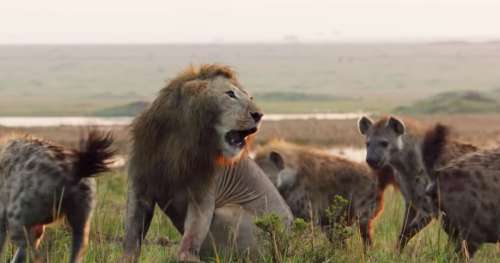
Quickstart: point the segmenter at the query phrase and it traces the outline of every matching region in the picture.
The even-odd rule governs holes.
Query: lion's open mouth
[[[246,142],[246,138],[257,131],[257,128],[253,128],[245,130],[232,130],[226,133],[225,138],[226,142],[233,147],[236,147],[241,148],[245,146]]]

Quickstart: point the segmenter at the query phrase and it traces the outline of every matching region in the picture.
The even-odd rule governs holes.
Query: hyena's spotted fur
[[[0,253],[8,233],[11,240],[18,248],[12,262],[25,262],[27,256],[35,261],[39,260],[37,248],[43,234],[45,225],[65,216],[72,229],[73,238],[71,262],[81,262],[88,238],[90,219],[95,203],[95,184],[94,175],[108,170],[108,165],[113,152],[110,148],[112,141],[110,134],[102,134],[96,131],[91,131],[86,139],[80,140],[80,149],[68,149],[47,141],[28,136],[14,136],[4,139],[0,145]]]
[[[395,178],[405,200],[406,209],[398,244],[398,249],[403,249],[409,240],[432,220],[433,212],[428,204],[430,201],[426,194],[426,189],[431,183],[429,175],[435,169],[447,163],[455,158],[478,149],[474,146],[450,140],[443,143],[442,154],[423,153],[422,146],[425,140],[433,141],[433,136],[426,137],[426,135],[438,134],[443,131],[443,126],[438,124],[432,128],[428,128],[410,120],[402,120],[391,116],[382,118],[377,123],[366,117],[361,118],[358,125],[361,133],[366,137],[367,147],[367,163],[374,168],[382,167],[389,165],[395,169]],[[425,162],[432,162],[432,165],[426,168]]]
[[[433,187],[427,191],[433,202],[427,203],[431,206],[425,210],[442,211],[443,227],[455,244],[457,250],[466,249],[466,255],[472,257],[481,244],[489,242],[493,243],[500,242],[500,148],[490,150],[484,150],[473,152],[448,162],[446,166],[436,169],[430,174]],[[427,134],[423,147],[423,152],[437,157],[433,159],[426,160],[425,164],[430,170],[439,165],[434,162],[448,152],[447,148],[449,144],[448,131],[447,127],[441,127],[435,131]]]
[[[255,157],[256,161],[271,179],[278,189],[293,212],[294,216],[307,220],[313,220],[327,230],[331,224],[326,211],[332,203],[337,195],[349,201],[349,207],[347,223],[351,224],[356,220],[359,224],[360,232],[365,245],[369,247],[372,243],[372,222],[383,209],[383,193],[387,186],[393,183],[392,169],[388,167],[375,172],[365,165],[353,162],[341,157],[335,156],[320,150],[296,145],[282,141],[274,141],[257,150]]]

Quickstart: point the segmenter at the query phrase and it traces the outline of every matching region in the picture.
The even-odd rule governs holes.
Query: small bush
[[[328,226],[326,230],[328,238],[329,238],[335,248],[344,248],[347,239],[353,236],[353,229],[349,225],[349,220],[348,216],[349,208],[349,201],[338,195],[336,195],[330,207],[326,211],[328,222]]]
[[[263,231],[260,237],[264,251],[260,254],[265,255],[262,261],[275,263],[288,262],[341,262],[345,256],[345,252],[341,250],[345,247],[345,240],[352,236],[353,232],[351,228],[347,225],[347,214],[349,202],[341,197],[337,196],[327,211],[327,216],[329,224],[326,229],[322,229],[316,226],[312,223],[308,223],[301,219],[295,219],[291,226],[285,226],[280,217],[275,214],[268,214],[258,218],[255,222],[256,226]]]

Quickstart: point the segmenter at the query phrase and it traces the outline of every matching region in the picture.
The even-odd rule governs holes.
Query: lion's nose
[[[253,118],[256,123],[257,123],[262,119],[263,115],[262,113],[258,112],[254,112],[250,113],[250,114],[252,118]]]

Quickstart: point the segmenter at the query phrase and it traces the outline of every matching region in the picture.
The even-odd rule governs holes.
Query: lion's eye
[[[230,97],[236,99],[237,98],[235,93],[233,93],[235,92],[231,90],[224,93],[226,94]]]

